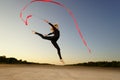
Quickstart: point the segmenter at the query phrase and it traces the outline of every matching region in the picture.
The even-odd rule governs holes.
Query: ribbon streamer
[[[69,14],[72,18],[74,22],[76,28],[79,34],[80,38],[81,38],[83,43],[87,48],[90,54],[91,52],[91,50],[88,46],[83,36],[81,31],[80,30],[79,25],[78,27],[78,23],[75,17],[74,16],[74,15],[70,9],[69,9],[64,5],[58,2],[51,0],[33,0],[29,3],[21,10],[20,15],[21,20],[26,24],[24,25],[28,25],[28,20],[33,16],[31,14],[26,17],[26,19],[23,19],[23,10],[24,12],[26,8],[34,2],[47,2],[55,4],[64,8]]]

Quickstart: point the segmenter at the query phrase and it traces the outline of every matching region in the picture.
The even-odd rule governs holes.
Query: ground
[[[120,80],[120,68],[107,68],[95,67],[91,67],[75,66],[58,66],[42,65],[10,65],[0,64],[0,80]]]

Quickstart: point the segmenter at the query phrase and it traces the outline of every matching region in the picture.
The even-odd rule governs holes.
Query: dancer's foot
[[[32,32],[34,35],[36,33],[33,29]]]
[[[61,60],[60,58],[60,62],[64,65],[65,63],[62,58]]]

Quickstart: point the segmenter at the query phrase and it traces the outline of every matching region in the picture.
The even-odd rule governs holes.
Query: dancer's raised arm
[[[43,20],[47,23],[55,30],[56,28],[54,25],[47,20]]]

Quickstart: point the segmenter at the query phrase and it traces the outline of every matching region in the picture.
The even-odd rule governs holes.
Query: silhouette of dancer
[[[50,40],[53,45],[57,50],[58,56],[59,54],[60,62],[62,62],[64,65],[64,62],[62,58],[59,45],[57,44],[57,40],[58,40],[60,36],[60,32],[58,28],[58,24],[54,24],[53,26],[53,24],[46,20],[43,20],[51,26],[51,33],[50,33],[46,35],[44,35],[40,33],[33,31],[32,30],[33,33],[38,35],[42,38],[48,40]],[[53,33],[53,36],[48,36],[51,35],[52,35]]]

